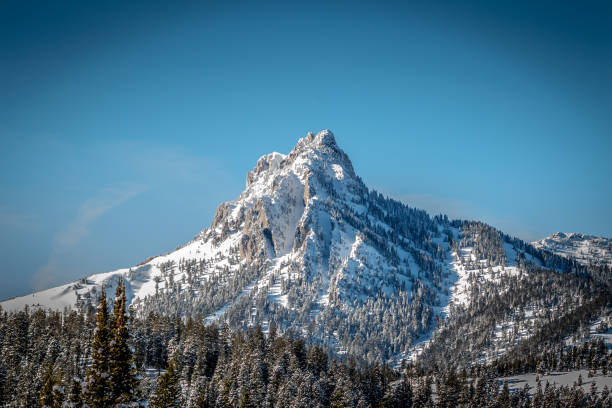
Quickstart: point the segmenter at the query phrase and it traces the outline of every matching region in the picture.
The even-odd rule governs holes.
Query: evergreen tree
[[[403,377],[402,379],[394,383],[391,383],[387,391],[384,396],[383,403],[384,407],[389,408],[407,408],[412,406],[412,400],[413,398],[411,386],[406,377]]]
[[[537,382],[536,387],[536,391],[533,397],[532,402],[533,407],[538,407],[542,406],[543,400],[544,398],[542,390],[541,383],[539,379],[536,379]]]
[[[155,395],[151,401],[151,406],[154,408],[178,408],[182,407],[181,393],[179,387],[179,379],[175,369],[174,361],[170,360],[167,371],[161,375]]]
[[[508,383],[504,382],[502,389],[498,396],[497,401],[497,407],[502,408],[511,408],[512,404],[512,403],[509,391]]]
[[[419,408],[426,407],[430,405],[432,401],[432,383],[431,378],[428,376],[419,381],[419,385],[416,389],[413,398],[413,406]]]
[[[4,405],[5,400],[4,396],[4,392],[6,380],[7,375],[5,366],[1,361],[0,363],[0,406]],[[1,344],[0,346],[0,351],[1,349]]]
[[[240,408],[252,408],[253,406],[250,400],[250,395],[249,391],[244,391],[242,395],[241,401],[239,407]]]
[[[477,381],[473,398],[470,405],[472,407],[480,407],[486,405],[487,401],[486,379],[482,376],[480,376]]]
[[[442,379],[438,388],[438,406],[443,407],[453,407],[457,406],[457,405],[463,384],[461,383],[454,370],[455,369],[450,369],[447,373]]]
[[[111,391],[110,376],[110,361],[109,357],[110,353],[110,341],[111,333],[109,327],[109,316],[104,288],[102,288],[96,319],[96,326],[91,347],[91,354],[92,362],[85,383],[85,399],[91,408],[106,408],[111,406],[114,401]]]
[[[39,394],[39,403],[42,408],[61,408],[65,399],[63,387],[61,385],[61,369],[58,375],[53,374],[53,364],[50,364],[47,369],[43,378],[42,387]]]
[[[78,378],[74,377],[71,385],[70,392],[68,396],[67,406],[70,408],[83,408],[83,399],[81,394],[82,390],[81,383]]]
[[[120,278],[117,286],[114,307],[112,325],[112,339],[110,342],[110,360],[109,364],[110,384],[113,401],[117,403],[128,403],[132,401],[134,397],[134,388],[136,381],[134,371],[132,367],[132,354],[128,344],[129,338],[129,333],[127,327],[126,302],[125,287],[122,279]]]
[[[53,404],[52,408],[62,408],[64,404],[65,396],[64,388],[61,384],[61,370],[60,373],[56,379],[56,382],[53,387]]]
[[[197,391],[196,399],[194,405],[195,408],[209,408],[210,406],[208,399],[208,395],[206,389],[202,385]]]
[[[55,384],[55,378],[53,374],[53,366],[54,365],[50,364],[44,375],[43,380],[42,387],[40,391],[40,395],[39,402],[41,407],[46,408],[52,408],[54,405],[54,401],[53,388]]]

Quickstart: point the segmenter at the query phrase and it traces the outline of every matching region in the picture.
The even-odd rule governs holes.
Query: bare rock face
[[[247,173],[246,182],[246,186],[247,188],[258,178],[268,173],[271,173],[278,169],[282,166],[285,155],[275,152],[261,157],[258,161],[254,169]]]
[[[243,210],[245,215],[241,227],[242,238],[240,242],[240,252],[241,258],[249,262],[262,257],[275,257],[275,252],[272,234],[264,200],[260,198],[253,207],[245,210]]]
[[[221,227],[222,227],[223,223],[225,223],[228,218],[230,210],[229,204],[225,203],[221,203],[218,207],[212,223],[211,225],[211,229],[215,229]]]
[[[303,202],[305,203],[305,204],[309,202],[310,198],[317,194],[313,186],[312,188],[312,183],[310,180],[311,173],[307,172],[305,176],[305,177],[307,181],[304,186]]]

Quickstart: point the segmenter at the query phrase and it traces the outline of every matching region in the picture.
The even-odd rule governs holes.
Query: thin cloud
[[[44,288],[55,282],[62,275],[61,264],[62,258],[75,248],[78,243],[89,234],[93,222],[108,212],[145,191],[148,187],[138,184],[123,184],[112,186],[101,191],[95,196],[85,201],[81,206],[77,215],[66,227],[61,230],[54,236],[51,254],[45,265],[38,269],[33,278],[33,282],[36,290]]]

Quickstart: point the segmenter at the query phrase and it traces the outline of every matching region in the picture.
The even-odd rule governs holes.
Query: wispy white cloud
[[[61,266],[63,257],[68,256],[71,250],[89,234],[92,224],[103,215],[143,192],[148,188],[144,185],[123,183],[111,186],[100,191],[97,195],[86,200],[80,207],[78,212],[69,224],[55,234],[52,245],[51,253],[46,263],[36,271],[33,277],[33,283],[36,290],[43,289],[56,282],[59,276],[63,275]]]

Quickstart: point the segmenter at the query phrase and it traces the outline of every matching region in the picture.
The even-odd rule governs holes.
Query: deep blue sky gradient
[[[269,3],[237,2],[142,2],[22,1],[4,1],[0,6],[0,254],[1,299],[91,274],[128,266],[187,241],[210,222],[218,203],[236,198],[244,186],[245,175],[260,155],[273,151],[287,153],[306,132],[330,128],[367,185],[411,205],[454,217],[480,219],[529,241],[559,231],[576,231],[612,237],[612,10],[609,2],[453,2],[385,3],[287,2]]]

